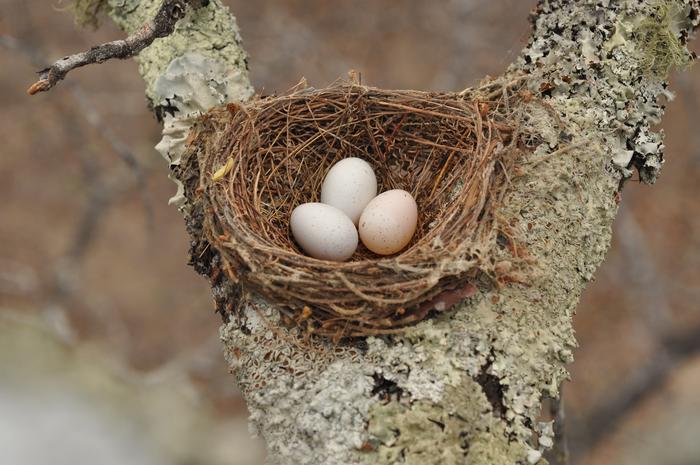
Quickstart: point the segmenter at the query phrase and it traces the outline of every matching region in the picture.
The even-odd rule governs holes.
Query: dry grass
[[[513,93],[486,89],[481,93],[454,94],[383,90],[340,82],[319,91],[298,86],[287,95],[257,99],[245,106],[231,105],[208,113],[196,129],[184,164],[196,163],[200,183],[194,190],[205,210],[203,229],[207,241],[217,252],[230,279],[282,306],[293,321],[305,324],[309,332],[344,336],[387,333],[421,320],[433,309],[431,300],[485,274],[498,281],[505,272],[495,265],[492,252],[499,236],[509,235],[495,213],[501,201],[510,169],[517,155],[517,124],[512,118]],[[330,166],[348,156],[362,157],[374,167],[381,190],[400,188],[411,192],[419,206],[418,231],[407,248],[395,256],[379,257],[362,246],[348,262],[338,263],[307,257],[291,238],[288,222],[292,209],[303,202],[319,201],[320,186]]]

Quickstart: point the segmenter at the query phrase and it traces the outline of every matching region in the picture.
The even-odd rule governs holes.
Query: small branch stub
[[[50,90],[72,70],[86,65],[100,63],[114,58],[125,59],[135,56],[152,43],[156,38],[163,38],[172,34],[178,21],[184,17],[189,7],[195,9],[209,5],[209,0],[163,0],[161,6],[153,19],[146,23],[133,34],[125,38],[96,46],[87,51],[67,56],[59,60],[49,67],[39,72],[40,76],[39,80],[29,87],[28,94],[32,95]]]

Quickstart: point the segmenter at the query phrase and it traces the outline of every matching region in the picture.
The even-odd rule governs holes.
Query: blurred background
[[[31,98],[24,94],[42,63],[123,35],[107,20],[98,30],[76,28],[71,14],[59,0],[0,0],[0,265],[0,463],[10,465],[61,464],[205,464],[262,465],[263,447],[248,436],[245,406],[226,367],[217,338],[219,325],[206,282],[186,266],[188,241],[180,214],[166,203],[175,188],[166,178],[166,164],[153,149],[161,128],[147,108],[135,62],[110,62],[76,71],[52,92]],[[632,181],[626,186],[612,250],[580,304],[575,323],[580,345],[565,388],[566,424],[575,465],[700,465],[700,144],[700,67],[671,79],[676,95],[662,124],[667,136],[667,164],[656,187]],[[262,92],[285,91],[305,76],[312,85],[323,86],[355,68],[367,85],[456,91],[502,71],[515,57],[529,35],[527,17],[536,0],[257,0],[226,0],[239,20],[255,87]]]

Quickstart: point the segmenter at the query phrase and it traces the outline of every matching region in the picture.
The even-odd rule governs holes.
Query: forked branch
[[[50,90],[72,70],[86,65],[100,63],[114,58],[123,59],[135,56],[152,43],[155,39],[166,37],[172,34],[178,21],[183,18],[189,8],[196,9],[208,5],[209,0],[163,0],[154,18],[144,24],[133,34],[125,38],[96,46],[86,51],[67,56],[59,60],[49,67],[39,72],[40,78],[26,91],[31,95]]]

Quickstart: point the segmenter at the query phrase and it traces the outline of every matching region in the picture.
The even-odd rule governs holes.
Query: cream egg
[[[411,240],[416,230],[418,213],[416,203],[411,194],[403,190],[395,189],[383,193],[371,200],[362,213],[359,222],[359,233],[363,244],[372,252],[382,255],[389,255],[401,251]]]
[[[333,261],[344,261],[352,256],[358,246],[358,236],[356,228],[352,221],[340,210],[332,206],[321,203],[305,203],[295,208],[291,214],[290,223],[291,232],[296,241],[307,254],[314,258]]]
[[[341,160],[330,169],[325,178],[321,190],[321,202],[340,209],[357,225],[361,214],[365,207],[377,194],[377,180],[373,169],[367,162],[359,158],[352,157]]]

